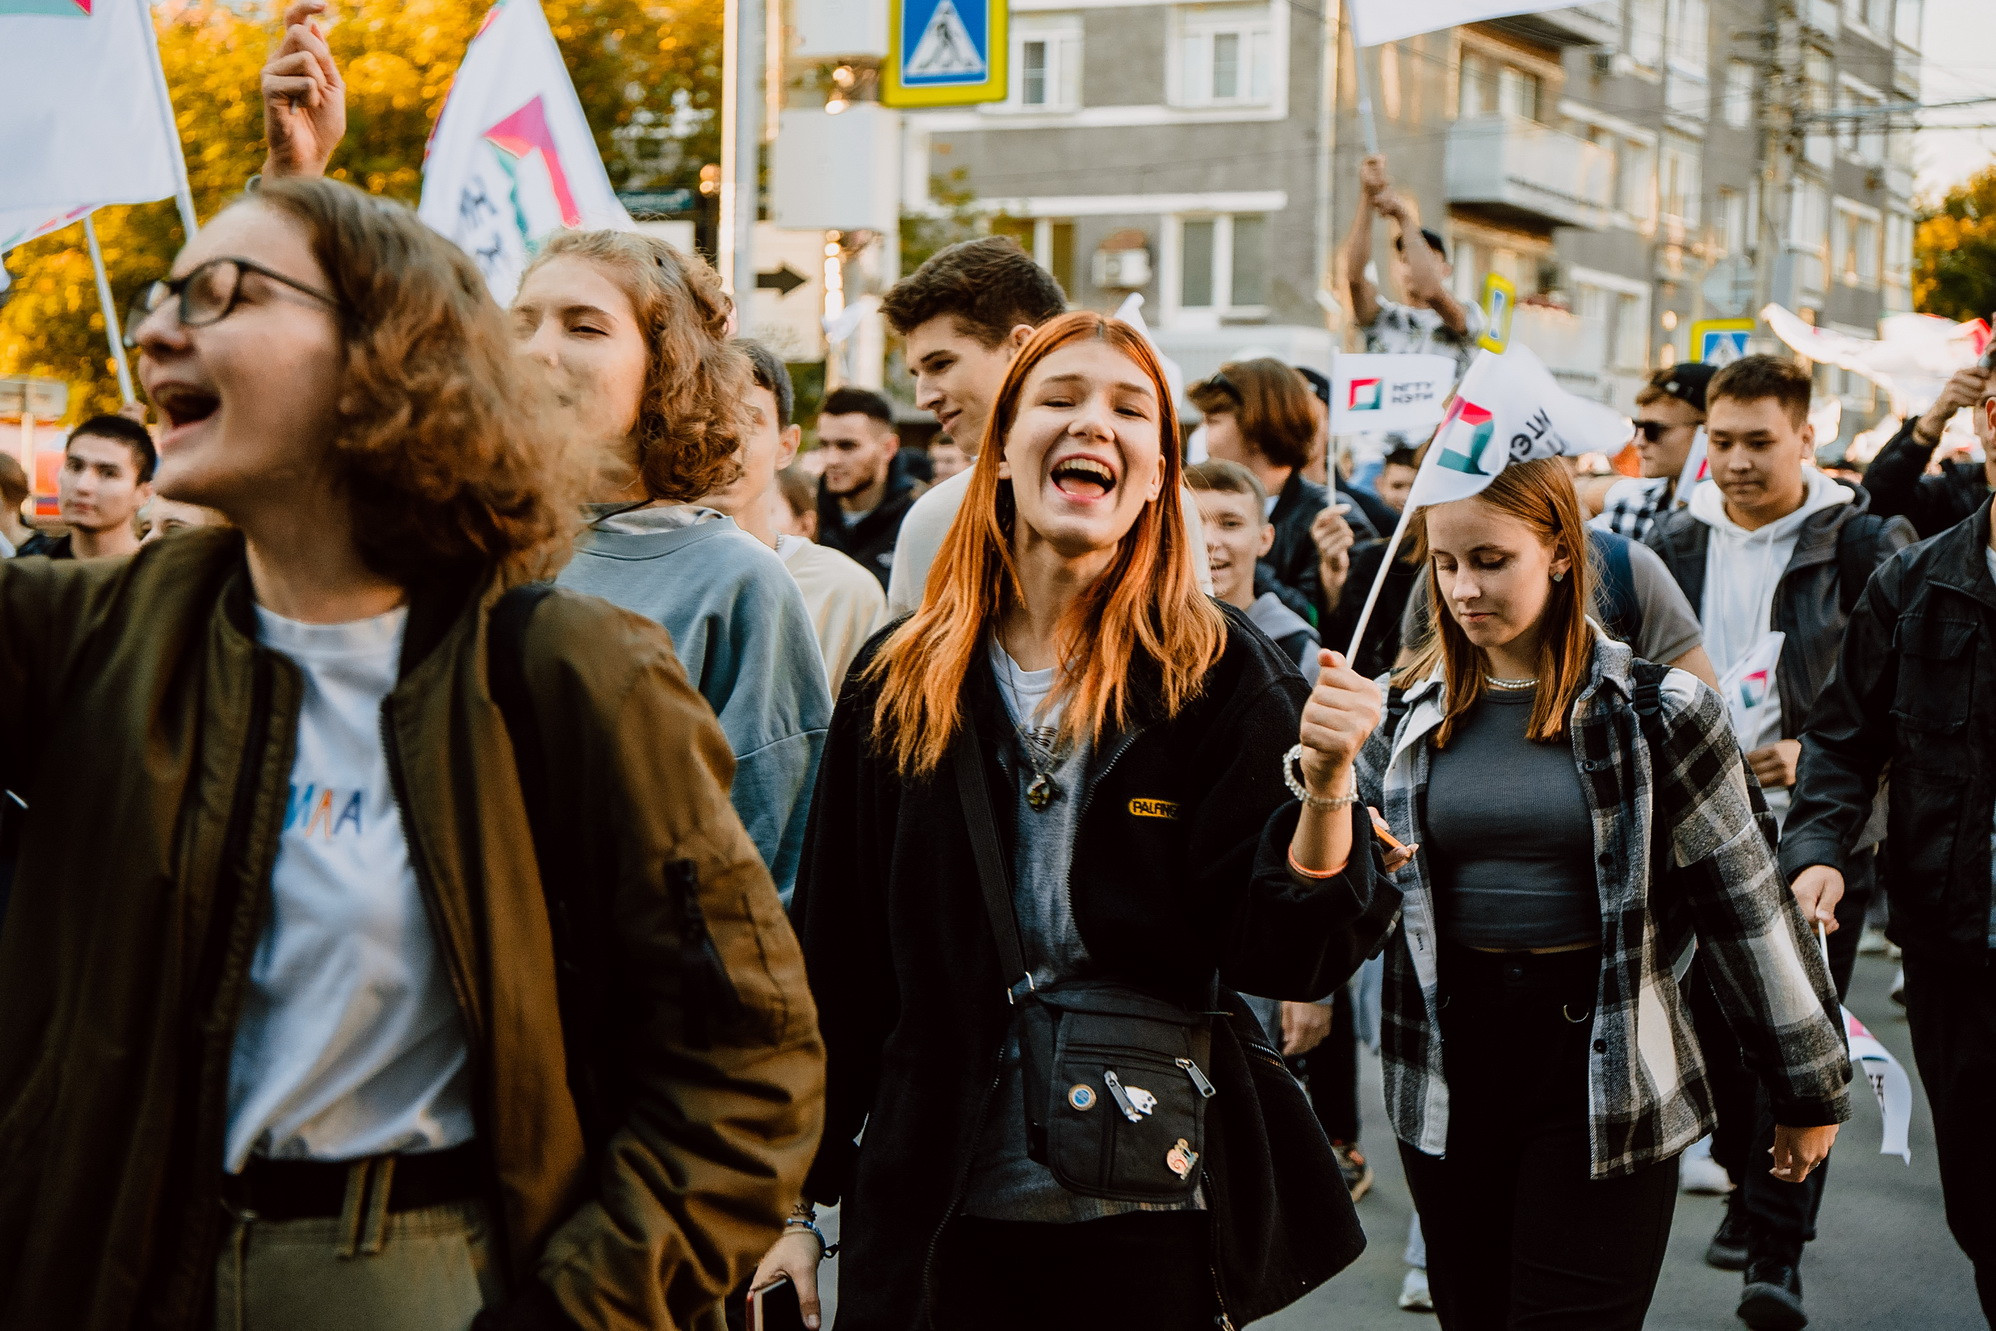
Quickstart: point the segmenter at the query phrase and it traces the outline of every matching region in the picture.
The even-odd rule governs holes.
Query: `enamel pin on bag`
[[[1127,1202],[1183,1202],[1193,1197],[1204,1155],[1206,1107],[1217,1091],[1203,1069],[1210,1065],[1211,1015],[1112,981],[1077,981],[1038,989],[1029,975],[976,740],[966,733],[952,751],[959,792],[975,853],[980,884],[1004,975],[1013,976],[1006,998],[1020,1013],[1028,1154],[1048,1166],[1062,1186],[1077,1194]]]

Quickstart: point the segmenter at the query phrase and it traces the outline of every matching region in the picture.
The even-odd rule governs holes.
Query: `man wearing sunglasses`
[[[1717,368],[1708,364],[1687,361],[1655,373],[1637,396],[1635,445],[1641,462],[1641,476],[1618,481],[1606,491],[1603,510],[1590,525],[1640,542],[1646,538],[1659,517],[1688,502],[1690,485],[1680,483],[1698,434],[1706,419],[1706,389]]]

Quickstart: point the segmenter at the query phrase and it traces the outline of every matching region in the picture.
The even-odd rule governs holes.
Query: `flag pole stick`
[[[1380,146],[1372,99],[1371,80],[1357,30],[1351,23],[1350,0],[1345,0],[1344,10],[1345,24],[1352,37],[1357,106],[1365,148],[1368,156],[1380,153]]]
[[[171,146],[176,178],[175,198],[184,233],[183,242],[191,241],[199,231],[184,154],[149,6],[146,0],[139,0],[138,10],[145,37],[145,44],[154,77],[154,86]]]
[[[1402,509],[1379,568],[1370,588],[1346,652],[1347,665],[1356,660],[1358,649],[1416,506],[1411,493]]]
[[[86,214],[84,221],[86,240],[93,266],[96,286],[105,323],[106,333],[113,355],[122,401],[128,405],[136,402],[133,382],[109,282],[92,216]]]

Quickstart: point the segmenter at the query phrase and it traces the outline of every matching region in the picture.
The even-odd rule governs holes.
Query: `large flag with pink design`
[[[150,12],[144,0],[0,0],[0,252],[75,221],[99,205],[148,202],[173,195],[177,181],[177,148],[169,103],[158,74]]]
[[[612,189],[582,109],[539,0],[500,0],[488,13],[461,64],[427,148],[419,214],[429,226],[453,240],[477,261],[498,301],[510,302],[525,266],[544,238],[562,227],[631,229],[633,223]]]
[[[1611,407],[1579,397],[1560,386],[1543,362],[1523,344],[1514,342],[1504,354],[1481,350],[1462,379],[1425,454],[1406,508],[1449,502],[1478,494],[1509,464],[1545,457],[1617,452],[1633,435],[1631,420]]]

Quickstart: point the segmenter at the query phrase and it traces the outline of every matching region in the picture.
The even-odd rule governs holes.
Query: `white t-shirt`
[[[886,619],[886,596],[877,578],[862,565],[839,551],[786,533],[778,535],[776,551],[802,592],[816,632],[832,693],[835,698],[857,652]]]
[[[237,1173],[254,1153],[281,1159],[344,1160],[382,1153],[445,1150],[474,1135],[465,1034],[411,862],[382,741],[380,707],[396,682],[407,609],[345,624],[316,625],[287,620],[258,607],[259,640],[295,663],[305,678],[289,801],[272,877],[270,918],[253,959],[231,1061],[225,1168]]]

